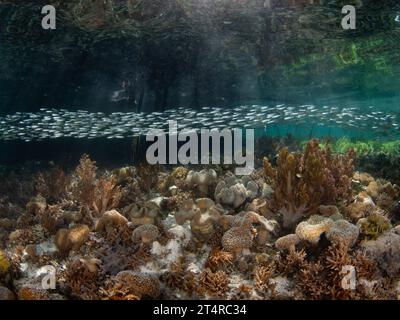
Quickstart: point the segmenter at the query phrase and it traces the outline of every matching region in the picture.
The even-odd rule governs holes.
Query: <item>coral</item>
[[[26,245],[35,242],[36,237],[32,229],[30,228],[26,228],[22,229],[17,229],[9,234],[9,242],[13,244]]]
[[[257,213],[261,215],[261,216],[268,217],[271,215],[271,211],[270,211],[268,202],[264,199],[256,198],[250,203],[246,206],[246,211],[252,211]]]
[[[354,225],[349,222],[345,220],[339,220],[334,222],[333,226],[326,232],[326,236],[328,240],[332,242],[333,244],[337,244],[341,243],[349,247],[351,247],[354,245],[358,238],[360,231],[358,226]]]
[[[273,268],[264,266],[259,266],[255,268],[254,273],[254,278],[255,284],[257,289],[261,291],[265,291],[267,290],[269,286],[269,282],[274,272]]]
[[[70,183],[70,179],[66,174],[60,167],[57,166],[45,172],[41,172],[37,175],[35,187],[37,193],[47,199],[51,199],[51,202],[55,202],[59,199],[67,197],[67,190]]]
[[[124,184],[125,183],[130,182],[136,172],[134,167],[122,167],[124,168],[119,168],[113,171],[113,175],[115,178],[118,185]]]
[[[350,150],[346,156],[332,154],[331,150],[328,145],[323,150],[319,145],[317,140],[311,140],[307,145],[303,154],[290,153],[286,147],[280,151],[277,163],[277,169],[273,168],[267,159],[264,159],[264,166],[265,174],[273,181],[274,197],[274,207],[283,217],[283,226],[287,228],[291,227],[305,215],[316,211],[319,205],[324,204],[332,204],[339,200],[345,201],[351,197],[351,179],[353,176],[355,154]]]
[[[160,191],[165,192],[168,190],[172,191],[172,188],[176,188],[177,191],[180,190],[184,189],[187,175],[188,175],[189,171],[187,168],[183,167],[177,167],[173,169],[171,173],[162,178],[160,184],[159,182],[159,187]]]
[[[12,291],[5,287],[1,286],[0,287],[0,301],[9,300],[15,300],[15,297]]]
[[[236,254],[234,255],[240,254],[243,250],[248,249],[253,245],[253,235],[250,229],[245,228],[241,227],[234,227],[225,232],[222,238],[222,244],[223,248],[227,251]]]
[[[211,250],[211,251],[205,265],[206,268],[210,268],[211,272],[215,272],[218,270],[223,270],[225,271],[232,267],[234,258],[233,254],[216,248],[216,249]]]
[[[142,201],[145,197],[144,190],[141,189],[138,181],[139,180],[134,177],[129,177],[125,183],[121,187],[121,197],[119,201],[119,206],[122,208],[126,207],[134,203]]]
[[[38,196],[33,198],[27,203],[26,208],[27,213],[30,214],[34,215],[38,214],[46,209],[47,203],[46,204],[46,199],[41,196]]]
[[[243,176],[242,178],[238,178],[235,176],[229,176],[223,180],[218,183],[215,189],[214,196],[215,200],[219,203],[232,206],[234,208],[241,206],[247,199],[252,200],[256,198],[258,194],[258,185],[248,176]]]
[[[240,233],[243,237],[243,239],[247,239],[247,235],[251,234],[252,238],[255,237],[257,241],[257,244],[263,246],[270,239],[271,235],[276,234],[277,232],[278,223],[274,220],[269,220],[262,216],[254,212],[248,211],[249,212],[243,211],[238,214],[234,216],[226,215],[222,216],[219,220],[219,224],[222,228],[225,233],[221,240],[221,241],[225,243],[226,248],[231,247],[230,243],[231,233],[236,231],[240,229]],[[233,232],[231,229],[237,230]],[[235,251],[237,250],[231,249],[229,249]],[[237,254],[240,250],[236,252]]]
[[[142,272],[135,272],[131,270],[127,270],[118,273],[113,279],[114,283],[114,290],[118,290],[125,295],[129,294],[134,295],[140,298],[149,297],[155,299],[159,297],[160,293],[160,283],[158,277],[154,274]]]
[[[208,198],[201,198],[194,201],[187,201],[182,205],[180,209],[175,215],[176,222],[181,225],[188,220],[190,221],[191,230],[193,234],[198,240],[208,241],[215,232],[215,225],[218,221],[220,217],[224,214],[224,210],[221,206],[214,203],[214,201]]]
[[[366,188],[366,191],[368,195],[374,199],[376,199],[378,197],[379,193],[379,186],[377,182],[375,181],[371,181]]]
[[[197,172],[192,170],[188,172],[186,177],[186,181],[185,181],[187,186],[192,189],[197,189],[200,195],[203,196],[208,196],[209,192],[209,187],[215,184],[217,180],[217,174],[214,169],[210,169],[208,170],[204,169],[202,170]]]
[[[320,216],[315,215],[310,217],[307,221],[302,222],[296,226],[296,234],[300,240],[303,240],[313,244],[318,244],[321,235],[331,229],[334,223],[331,219]]]
[[[399,275],[400,265],[400,236],[394,232],[386,232],[379,237],[374,241],[370,240],[365,242],[361,245],[367,257],[369,257],[375,261],[376,261],[379,266],[388,276],[393,277]]]
[[[345,209],[345,214],[353,221],[357,221],[361,218],[363,218],[369,216],[374,210],[374,206],[369,203],[361,202],[357,201],[348,205]]]
[[[250,298],[253,291],[253,287],[249,285],[243,284],[241,284],[237,289],[233,296],[230,298],[233,300],[247,300]]]
[[[138,227],[133,231],[133,233],[132,238],[134,242],[138,242],[139,241],[143,244],[150,244],[156,240],[159,236],[160,233],[156,225],[142,225]]]
[[[389,219],[381,214],[374,212],[366,218],[360,219],[357,223],[360,229],[361,237],[364,240],[375,240],[382,234],[392,228],[392,226]]]
[[[90,231],[88,226],[84,225],[76,225],[68,229],[60,229],[55,236],[55,243],[59,251],[63,254],[67,254],[70,250],[77,251],[85,242],[88,239]]]
[[[156,187],[158,182],[158,174],[160,169],[159,166],[155,165],[150,165],[146,162],[142,162],[137,168],[137,181],[140,189],[148,193],[152,190],[151,189]]]
[[[353,176],[353,179],[360,182],[362,185],[367,186],[372,182],[375,180],[370,174],[362,172],[355,172]]]
[[[370,296],[361,285],[357,285],[356,290],[348,290],[342,286],[342,281],[344,276],[343,271],[346,266],[353,266],[359,279],[373,280],[376,274],[375,272],[376,268],[373,262],[360,252],[351,252],[346,244],[339,243],[329,247],[317,257],[308,259],[307,255],[303,252],[291,251],[287,254],[278,256],[277,265],[279,271],[291,278],[295,280],[295,284],[300,293],[307,299],[362,299]]]
[[[24,286],[18,290],[18,299],[21,300],[50,300],[50,297],[47,291],[43,289],[41,289],[34,287],[28,286]]]
[[[120,200],[122,196],[121,191],[119,186],[117,186],[117,182],[116,177],[112,176],[108,178],[101,177],[98,181],[94,193],[94,197],[92,205],[97,216],[101,215],[105,212],[118,207]]]
[[[64,221],[61,211],[61,209],[59,205],[49,205],[40,214],[40,222],[44,229],[50,234],[55,234],[56,232],[63,223]]]
[[[104,213],[101,217],[97,222],[95,226],[95,231],[99,232],[104,234],[106,239],[112,243],[116,242],[121,241],[126,244],[130,242],[131,235],[131,231],[128,225],[128,219],[115,210],[111,210]]]
[[[323,216],[327,217],[331,217],[333,215],[338,215],[340,214],[339,209],[335,206],[331,205],[325,206],[327,205],[320,205],[318,208],[318,213]]]
[[[79,202],[90,207],[93,203],[95,196],[95,190],[97,169],[96,162],[91,160],[87,154],[84,154],[81,158],[79,164],[75,169],[76,183],[73,187],[73,193],[75,197]]]
[[[98,299],[98,290],[99,270],[99,266],[101,261],[91,258],[83,259],[85,258],[75,258],[66,265],[66,283],[71,290],[73,296],[78,297],[85,300],[89,300]]]
[[[303,249],[299,251],[295,250],[291,250],[287,253],[279,253],[276,257],[275,266],[276,264],[276,270],[281,273],[291,277],[304,267],[306,263],[306,254]]]
[[[201,274],[198,281],[199,282],[199,286],[198,290],[200,294],[205,293],[209,294],[213,297],[217,297],[220,298],[225,297],[227,290],[228,292],[229,279],[228,275],[223,271],[212,272],[210,269],[206,268]]]
[[[302,240],[295,234],[290,234],[285,236],[284,236],[277,239],[275,243],[275,246],[278,250],[283,251],[290,251],[295,250],[296,245]]]
[[[126,216],[129,217],[131,221],[134,226],[148,224],[155,224],[159,221],[160,217],[160,209],[158,205],[152,201],[148,201],[142,204],[137,204],[135,203],[124,208],[122,213]]]
[[[8,273],[10,269],[11,265],[11,263],[3,251],[0,250],[0,278]]]

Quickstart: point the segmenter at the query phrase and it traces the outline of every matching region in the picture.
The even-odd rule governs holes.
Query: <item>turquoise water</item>
[[[400,5],[392,0],[379,5],[373,1],[355,1],[357,24],[356,30],[344,30],[341,26],[343,4],[332,1],[234,1],[183,1],[167,0],[162,7],[155,1],[145,2],[133,9],[124,1],[110,1],[103,6],[76,1],[57,5],[57,30],[41,29],[41,5],[30,1],[17,4],[12,1],[0,4],[0,19],[3,25],[0,36],[0,140],[31,141],[62,138],[89,139],[99,138],[118,139],[144,134],[155,123],[162,128],[182,110],[187,110],[182,126],[227,127],[256,128],[258,135],[281,137],[291,135],[303,140],[313,137],[326,138],[342,138],[387,141],[398,139],[400,88]],[[315,107],[318,111],[306,111],[300,116],[289,113],[306,105]],[[252,117],[252,105],[271,108]],[[54,110],[55,115],[41,120],[41,110]],[[80,111],[88,113],[86,126],[79,123]],[[285,110],[279,110],[276,119],[268,120],[281,104]],[[349,109],[355,110],[349,116],[339,114]],[[126,114],[127,121],[119,119],[119,113]],[[201,121],[203,108],[208,115]],[[165,110],[177,110],[176,115]],[[234,110],[243,107],[239,113]],[[231,114],[231,119],[223,113]]]

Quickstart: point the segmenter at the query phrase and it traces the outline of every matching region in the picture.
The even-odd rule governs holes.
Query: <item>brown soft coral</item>
[[[111,210],[104,213],[97,223],[95,227],[95,231],[104,233],[107,239],[112,242],[122,240],[129,243],[130,235],[128,224],[128,219],[115,210]]]
[[[118,205],[122,196],[121,190],[117,183],[117,178],[112,175],[108,177],[104,176],[100,177],[97,181],[97,171],[96,162],[91,160],[88,155],[84,154],[82,157],[79,164],[75,170],[76,181],[72,186],[72,192],[75,199],[80,203],[88,208],[92,209],[97,216],[99,216],[108,210],[115,209]]]
[[[37,193],[48,199],[52,201],[56,201],[67,196],[67,189],[70,183],[70,179],[61,168],[57,166],[58,167],[51,168],[49,171],[41,172],[37,175],[35,187]]]
[[[81,203],[88,206],[91,206],[95,197],[96,174],[97,170],[96,162],[91,160],[87,154],[84,154],[81,158],[79,164],[75,170],[75,175],[77,180],[75,185],[73,187],[73,194],[75,198]]]
[[[98,181],[96,186],[92,205],[97,216],[98,216],[109,210],[117,208],[119,204],[120,200],[122,196],[121,190],[119,186],[117,186],[117,182],[116,177],[112,176],[108,178],[102,177]]]
[[[322,150],[317,140],[311,140],[307,145],[303,154],[295,153],[290,153],[287,148],[282,149],[279,154],[276,170],[273,168],[266,158],[264,161],[264,169],[267,176],[273,181],[274,189],[274,208],[283,215],[283,223],[284,227],[291,227],[306,214],[315,212],[320,204],[332,204],[339,199],[346,200],[350,198],[351,194],[351,179],[353,175],[354,165],[354,152],[350,151],[346,156],[332,154],[328,145]]]

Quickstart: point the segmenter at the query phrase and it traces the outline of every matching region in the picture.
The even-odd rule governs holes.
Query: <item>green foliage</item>
[[[382,142],[369,140],[365,141],[353,141],[345,137],[340,139],[333,143],[332,148],[334,152],[342,153],[346,153],[350,148],[354,149],[358,155],[373,154],[377,154],[382,153],[386,155],[400,155],[400,140],[391,141],[387,142]]]

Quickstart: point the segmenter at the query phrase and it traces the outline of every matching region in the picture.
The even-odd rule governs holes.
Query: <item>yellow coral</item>
[[[11,265],[4,252],[0,250],[0,275],[2,274],[6,274],[10,268],[11,266]]]

